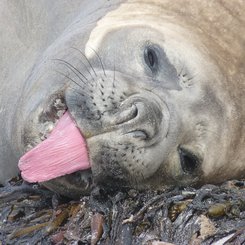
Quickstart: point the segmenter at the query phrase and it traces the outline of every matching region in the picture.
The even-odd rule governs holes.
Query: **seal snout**
[[[127,122],[132,120],[137,117],[138,113],[138,107],[137,109],[136,105],[133,104],[129,107],[127,106],[123,106],[120,111],[116,116],[114,119],[114,124],[119,125],[124,123],[128,123]]]
[[[159,131],[160,124],[163,117],[162,113],[157,103],[153,99],[149,100],[143,97],[135,97],[127,99],[129,101],[125,101],[120,109],[120,111],[117,115],[115,123],[123,128],[123,134],[130,137],[136,138],[142,140],[149,140],[153,138]]]

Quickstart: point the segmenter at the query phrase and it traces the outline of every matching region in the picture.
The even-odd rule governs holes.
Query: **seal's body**
[[[26,52],[22,51],[20,57],[10,59],[4,63],[5,70],[10,67],[15,71],[6,73],[1,86],[1,138],[1,181],[17,172],[17,161],[22,154],[39,143],[63,112],[68,110],[87,141],[93,179],[95,183],[117,187],[124,186],[132,186],[140,188],[157,187],[167,184],[184,185],[199,183],[216,183],[232,178],[245,177],[245,128],[244,124],[245,114],[244,101],[245,85],[245,48],[245,19],[243,15],[245,3],[238,1],[230,3],[229,1],[161,1],[157,0],[135,1],[127,1],[84,1],[80,13],[75,6],[81,5],[73,1],[74,13],[69,16],[69,21],[74,16],[74,22],[67,27],[64,23],[54,27],[57,32],[53,39],[47,34],[47,40],[39,42],[42,48],[34,43]],[[64,194],[79,193],[79,183],[72,180],[68,174],[45,184]],[[36,32],[33,36],[43,39]],[[10,106],[10,100],[15,102]]]

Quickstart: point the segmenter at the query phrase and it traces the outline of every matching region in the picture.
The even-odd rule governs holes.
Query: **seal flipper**
[[[78,129],[70,116],[69,112],[66,112],[61,118],[58,122],[56,126],[48,138],[29,151],[20,158],[18,165],[22,175],[23,179],[29,182],[41,182],[46,181],[68,174],[81,170],[84,170],[90,168],[87,149],[85,140]]]

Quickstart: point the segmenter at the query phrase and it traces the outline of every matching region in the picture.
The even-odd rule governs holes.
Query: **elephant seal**
[[[15,21],[4,18],[7,30],[8,38],[1,40],[8,47],[1,65],[4,71],[1,83],[0,126],[1,143],[0,160],[0,179],[2,183],[9,177],[17,172],[17,160],[27,151],[40,143],[64,112],[68,111],[86,140],[91,169],[56,178],[43,184],[62,194],[74,197],[80,195],[87,187],[88,181],[111,188],[131,187],[140,188],[159,188],[165,185],[173,185],[182,186],[207,183],[218,183],[228,179],[245,177],[245,98],[245,19],[244,15],[245,3],[239,0],[203,1],[191,1],[145,0],[118,1],[73,1],[68,7],[65,1],[54,1],[58,6],[57,19],[47,1],[41,1],[32,15],[32,23],[25,12],[34,10],[34,6],[11,6],[14,13],[19,11]],[[23,16],[22,10],[28,17],[24,20],[18,16]],[[41,28],[37,30],[35,23],[41,23]],[[11,5],[25,4],[20,1]],[[46,10],[39,12],[41,6]],[[10,4],[6,0],[2,5]],[[22,48],[14,51],[13,47]],[[55,27],[46,30],[50,25]]]

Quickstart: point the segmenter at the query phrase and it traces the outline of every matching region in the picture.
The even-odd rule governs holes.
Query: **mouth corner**
[[[70,174],[59,177],[56,178],[48,181],[42,182],[40,184],[47,188],[64,196],[74,199],[79,199],[82,197],[80,196],[88,195],[91,193],[93,186],[93,181],[91,168],[86,170],[78,171]]]
[[[42,124],[48,121],[49,122],[56,123],[68,109],[68,108],[65,101],[65,94],[63,90],[59,91],[58,91],[50,96],[50,97],[47,101],[42,107],[46,109],[42,109],[42,112],[39,114],[38,119],[40,124]]]
[[[34,139],[35,142],[34,147],[30,147],[28,151],[21,157],[18,164],[23,178],[29,182],[44,182],[82,170],[90,169],[91,167],[89,159],[86,141],[67,109],[67,107],[62,98],[56,96],[48,108],[51,108],[42,113],[43,119],[45,118],[44,122],[38,124],[38,140]]]

